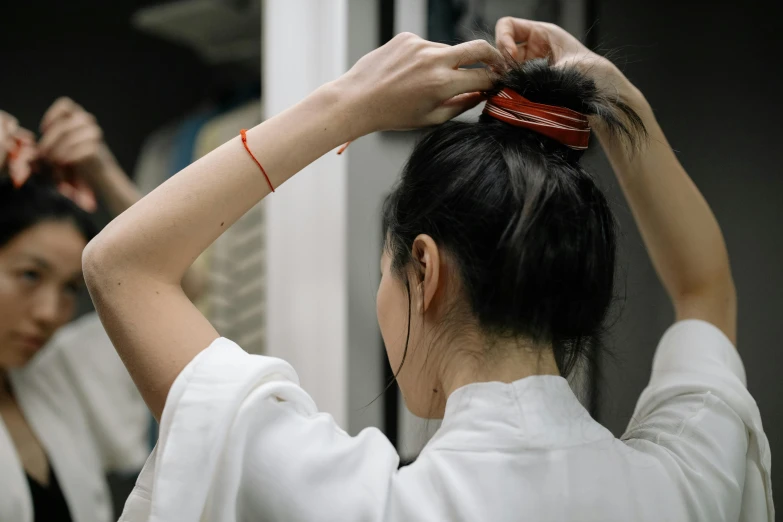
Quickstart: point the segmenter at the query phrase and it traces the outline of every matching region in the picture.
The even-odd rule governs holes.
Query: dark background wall
[[[46,109],[59,96],[68,95],[96,115],[104,130],[107,141],[123,166],[131,173],[142,141],[158,127],[181,115],[196,104],[209,89],[214,74],[190,51],[131,29],[130,16],[137,8],[157,2],[146,0],[113,0],[109,2],[70,0],[66,2],[56,1],[16,2],[4,6],[0,15],[0,108],[14,115],[31,130],[36,130]]]
[[[783,102],[783,69],[780,65],[783,47],[779,26],[783,3],[775,0],[745,2],[718,0],[707,2],[678,2],[635,0],[597,0],[598,39],[604,49],[615,49],[624,60],[623,69],[646,95],[679,158],[708,201],[722,226],[730,254],[739,302],[738,347],[746,367],[749,388],[758,403],[772,449],[773,469],[783,468],[783,393],[780,353],[783,342],[783,168],[776,154],[783,141]],[[622,251],[624,306],[610,342],[616,356],[604,358],[600,420],[617,434],[622,432],[633,411],[634,404],[649,376],[652,354],[658,340],[674,315],[652,268],[628,210],[603,158],[592,159],[613,195],[623,232]],[[777,506],[783,506],[783,487],[778,482],[776,490]]]

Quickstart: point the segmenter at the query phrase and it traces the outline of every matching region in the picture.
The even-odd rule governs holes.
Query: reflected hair
[[[409,278],[418,272],[411,248],[418,234],[428,234],[456,265],[467,312],[488,339],[518,338],[537,346],[552,346],[560,373],[566,377],[599,341],[614,294],[616,242],[615,221],[608,202],[592,175],[580,164],[583,153],[537,133],[483,115],[476,121],[451,121],[434,128],[416,144],[398,182],[383,204],[382,219],[393,275],[403,282],[410,297]],[[573,66],[553,67],[546,59],[514,64],[495,82],[495,89],[510,88],[533,102],[565,107],[587,115],[634,148],[647,135],[640,117],[626,103],[599,90],[591,79]],[[402,362],[408,349],[409,331]]]
[[[27,229],[44,222],[55,221],[59,222],[64,221],[72,223],[88,242],[97,234],[97,228],[91,216],[66,197],[58,192],[54,181],[44,172],[39,171],[27,180],[25,184],[18,188],[14,186],[5,168],[0,171],[0,249]]]

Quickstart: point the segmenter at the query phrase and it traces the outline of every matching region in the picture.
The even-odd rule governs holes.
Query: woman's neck
[[[440,377],[440,383],[446,398],[459,387],[478,382],[501,382],[510,383],[526,377],[537,375],[560,375],[551,346],[532,346],[531,344],[512,340],[493,343],[491,347],[476,345],[459,347],[455,351],[451,345],[449,349],[451,354],[449,364],[443,366],[444,370]]]

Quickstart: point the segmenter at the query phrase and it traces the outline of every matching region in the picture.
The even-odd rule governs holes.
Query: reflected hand
[[[473,107],[482,100],[481,92],[492,88],[491,78],[485,69],[460,69],[460,67],[476,63],[502,64],[502,55],[490,44],[482,40],[451,46],[430,42],[409,33],[402,33],[388,43],[363,57],[344,75],[336,82],[356,109],[346,116],[359,124],[352,134],[358,136],[376,131],[408,129],[442,123]]]
[[[94,116],[69,98],[64,97],[58,99],[47,111],[41,122],[42,137],[39,142],[39,152],[41,157],[53,165],[58,174],[66,178],[78,177],[91,185],[95,183],[97,177],[105,174],[107,170],[116,167],[116,161],[103,140],[103,133]]]
[[[98,191],[114,171],[121,170],[114,157],[103,139],[103,132],[94,116],[72,100],[66,97],[61,97],[47,111],[41,122],[42,137],[39,143],[40,157],[53,165],[55,175],[60,181],[60,190],[87,211],[93,211],[97,206],[93,190]]]
[[[5,112],[0,111],[0,169],[8,162],[8,171],[11,179],[16,186],[22,185],[31,174],[32,164],[37,156],[34,133],[19,127],[17,119]]]

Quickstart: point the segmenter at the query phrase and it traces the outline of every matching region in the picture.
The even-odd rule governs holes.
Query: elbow
[[[727,305],[736,302],[736,290],[730,267],[727,262],[725,266],[721,266],[709,271],[702,270],[697,277],[692,277],[676,286],[671,296],[674,302],[697,301],[720,303]]]
[[[680,292],[672,296],[677,320],[696,319],[705,321],[717,327],[724,332],[731,342],[736,345],[737,313],[737,293],[733,279],[729,273],[724,277],[713,280],[709,283]]]
[[[108,285],[111,280],[115,279],[118,264],[113,254],[114,249],[102,232],[91,240],[85,248],[82,255],[82,267],[85,283],[91,295],[94,296],[102,292]]]

